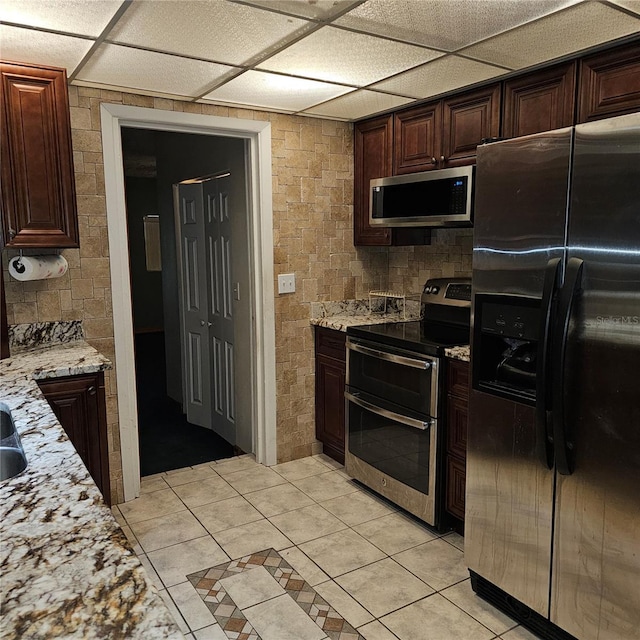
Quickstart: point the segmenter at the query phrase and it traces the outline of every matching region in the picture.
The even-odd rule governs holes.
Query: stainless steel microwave
[[[466,166],[370,180],[370,204],[369,217],[371,225],[389,227],[460,227],[472,225],[475,166]]]

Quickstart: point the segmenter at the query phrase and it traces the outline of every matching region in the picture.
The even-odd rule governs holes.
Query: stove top
[[[450,347],[469,344],[469,328],[465,327],[435,323],[425,323],[418,321],[402,322],[354,326],[347,328],[347,335],[362,338],[420,353],[427,355],[438,356],[444,355],[444,349]]]

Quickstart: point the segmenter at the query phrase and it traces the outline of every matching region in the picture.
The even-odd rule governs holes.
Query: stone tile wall
[[[309,455],[315,440],[314,409],[314,337],[309,323],[311,302],[364,298],[370,289],[397,288],[410,292],[419,291],[427,276],[470,274],[471,231],[436,231],[432,246],[396,248],[354,248],[352,237],[353,157],[353,126],[346,123],[210,105],[201,105],[162,98],[80,87],[70,87],[71,118],[81,249],[64,250],[70,269],[62,279],[19,284],[5,273],[8,324],[64,320],[82,320],[87,341],[115,363],[100,114],[100,104],[106,102],[226,117],[266,120],[272,123],[272,153],[275,274],[295,272],[297,293],[275,297],[278,462],[282,462]],[[118,426],[115,368],[106,375],[112,500],[119,503],[123,498],[121,451]],[[13,253],[5,250],[3,268]]]

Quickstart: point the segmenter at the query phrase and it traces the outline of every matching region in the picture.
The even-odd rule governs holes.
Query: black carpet
[[[141,477],[234,456],[234,446],[212,431],[187,422],[180,405],[166,395],[166,374],[164,340],[164,333],[149,333],[135,335],[135,350]]]

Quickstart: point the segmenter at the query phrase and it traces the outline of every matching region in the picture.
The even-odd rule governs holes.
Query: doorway
[[[249,294],[247,192],[245,144],[242,139],[122,127],[122,141],[135,345],[136,392],[141,477],[229,457],[236,452],[253,452],[251,402],[237,403],[233,373],[246,374],[251,365],[250,319],[252,306]],[[199,175],[216,170],[219,177],[204,183],[208,198],[199,204],[197,217],[187,220],[173,203],[172,184],[194,173]],[[194,266],[182,252],[184,229],[200,229],[197,247],[200,264]],[[185,340],[184,318],[194,318],[196,326]],[[194,277],[199,289],[184,311],[185,296],[192,290]],[[225,229],[224,242],[211,237],[211,229],[221,227]],[[198,190],[198,182],[191,178],[177,188]],[[235,333],[241,340],[236,350],[233,338]],[[221,330],[228,335],[221,344]],[[200,300],[203,308],[193,307]]]
[[[122,127],[201,134],[243,139],[248,150],[247,159],[249,226],[249,266],[252,276],[250,284],[254,306],[251,315],[252,364],[245,388],[252,388],[249,400],[253,408],[252,430],[256,460],[264,464],[276,464],[275,397],[275,333],[273,287],[273,235],[271,197],[271,135],[269,122],[198,115],[103,103],[101,107],[102,133],[112,289],[115,346],[117,366],[118,406],[125,501],[139,496],[140,474],[138,448],[137,404],[135,394],[130,392],[135,388],[134,348],[130,277],[126,231],[126,214],[121,136]]]

